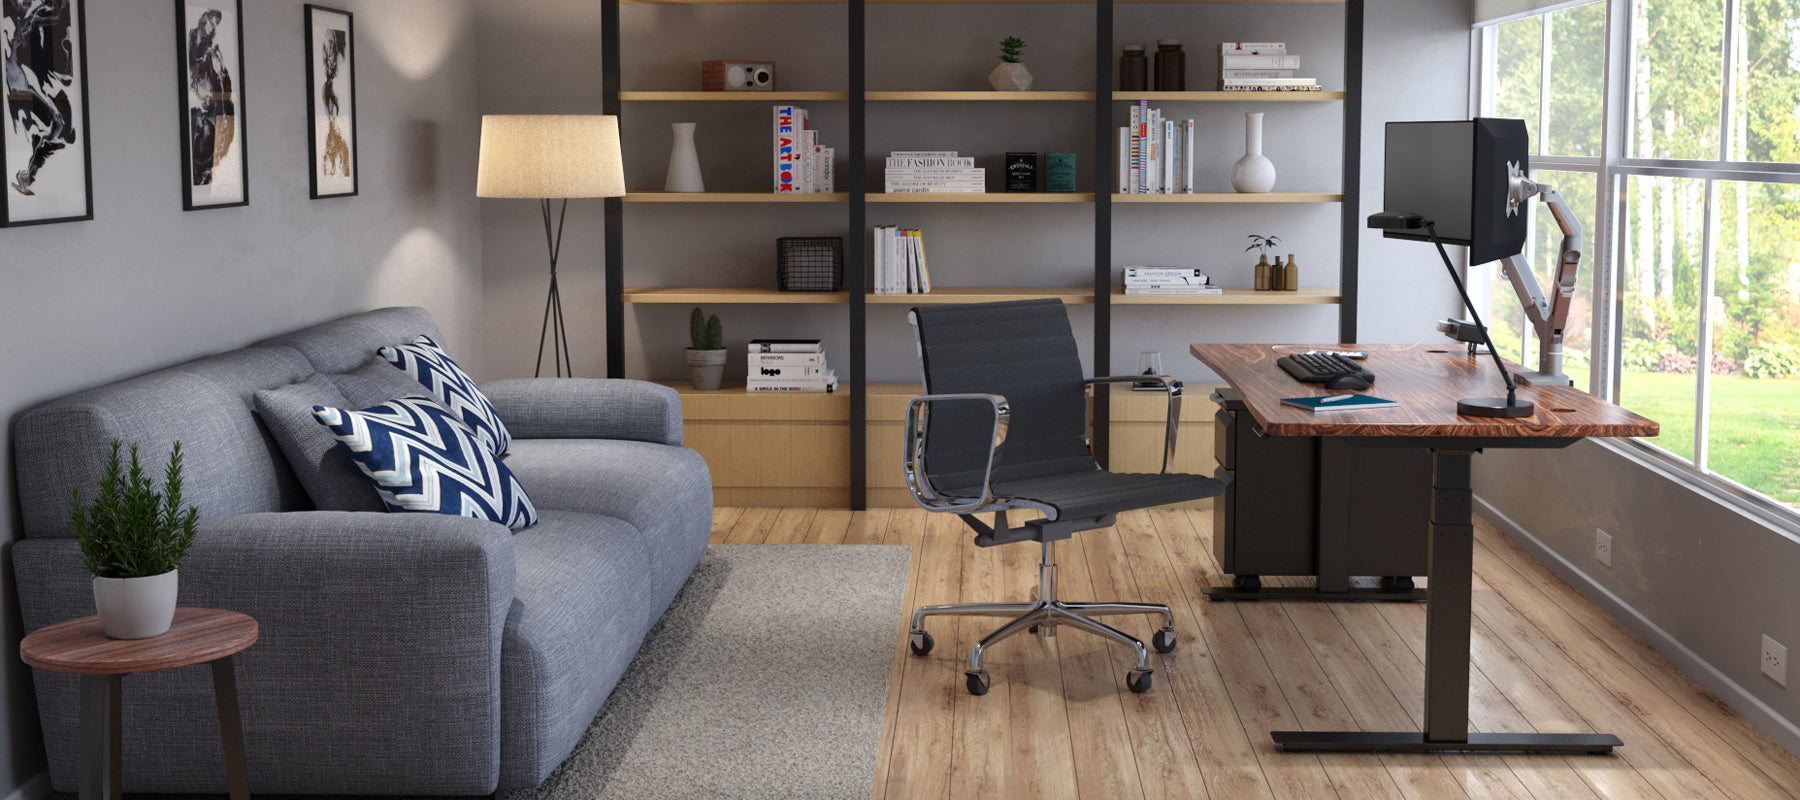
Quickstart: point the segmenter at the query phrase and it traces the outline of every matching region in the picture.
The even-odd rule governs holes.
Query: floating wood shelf
[[[1120,287],[1114,289],[1111,301],[1113,305],[1304,305],[1315,304],[1328,305],[1341,303],[1342,293],[1337,288],[1304,287],[1296,291],[1258,291],[1250,288],[1228,287],[1219,295],[1125,295]]]
[[[758,5],[780,4],[843,5],[842,0],[620,0],[623,5]],[[998,4],[1091,4],[1091,0],[866,0],[870,4],[909,4],[932,5]],[[1223,3],[1245,5],[1265,4],[1278,5],[1303,4],[1343,4],[1344,0],[1115,0],[1116,3],[1133,4],[1149,3],[1166,4],[1219,4]]]
[[[868,294],[865,302],[872,304],[927,305],[994,302],[1027,299],[1055,298],[1069,304],[1093,304],[1093,292],[1084,287],[934,287],[929,294]]]
[[[1295,92],[1240,92],[1218,91],[1134,91],[1130,92],[1114,92],[1111,98],[1116,101],[1135,102],[1139,101],[1164,102],[1312,102],[1341,101],[1345,99],[1345,91]]]
[[[993,192],[983,193],[871,193],[866,198],[868,203],[1093,203],[1094,193],[1073,192],[1063,193],[1036,192],[1028,193],[1021,192],[1015,193]]]
[[[1279,203],[1341,203],[1344,195],[1338,192],[1278,192],[1256,193],[1221,192],[1198,192],[1190,194],[1112,194],[1113,203],[1231,203],[1254,204]]]
[[[620,91],[620,100],[627,102],[771,102],[776,103],[799,102],[823,102],[846,101],[850,98],[846,91],[797,91],[775,92],[740,91]]]
[[[981,102],[1091,102],[1097,97],[1093,91],[870,91],[865,93],[865,99],[870,101]]]
[[[768,287],[636,286],[623,289],[623,301],[628,304],[776,304],[835,305],[849,303],[847,292],[790,292]],[[925,294],[867,294],[864,302],[874,305],[930,305],[1054,298],[1069,304],[1092,304],[1095,296],[1087,287],[934,287],[932,292]],[[1113,290],[1111,302],[1118,305],[1308,305],[1341,303],[1341,291],[1335,288],[1306,287],[1294,292],[1256,291],[1248,288],[1228,287],[1219,295],[1125,295],[1120,287]]]
[[[633,192],[624,196],[623,200],[628,203],[844,203],[848,201],[848,193],[791,193],[779,194],[772,192],[711,192],[689,193],[661,192]]]
[[[848,294],[844,292],[791,292],[769,287],[636,286],[623,289],[623,301],[628,304],[842,304],[848,303]]]

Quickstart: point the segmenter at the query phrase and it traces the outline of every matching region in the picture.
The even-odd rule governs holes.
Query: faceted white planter
[[[701,193],[705,191],[694,138],[697,123],[689,122],[670,123],[673,131],[673,143],[665,183],[665,192]]]
[[[726,349],[708,350],[698,350],[689,347],[685,351],[692,385],[695,390],[708,391],[720,389],[727,353]]]
[[[170,628],[177,603],[178,569],[157,575],[137,578],[94,578],[92,583],[95,602],[104,634],[113,639],[143,639],[161,635]]]
[[[1263,112],[1251,112],[1246,114],[1246,154],[1236,162],[1232,174],[1232,183],[1236,191],[1242,193],[1265,193],[1271,191],[1276,179],[1276,171],[1271,161],[1262,154]]]
[[[989,73],[988,80],[991,88],[996,91],[1028,91],[1034,79],[1025,64],[1017,62],[1006,62],[1002,61]]]

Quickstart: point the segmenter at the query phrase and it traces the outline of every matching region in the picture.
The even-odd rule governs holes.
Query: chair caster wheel
[[[1261,586],[1260,576],[1254,575],[1235,575],[1232,582],[1233,588],[1250,591],[1260,590]]]
[[[1174,628],[1164,628],[1156,631],[1152,639],[1152,645],[1157,652],[1166,654],[1176,649],[1177,641]]]
[[[1028,628],[1028,634],[1037,634],[1039,631],[1039,626],[1033,625]]]
[[[914,656],[925,656],[934,648],[934,641],[930,634],[921,630],[909,633],[909,647]]]
[[[984,671],[966,672],[966,687],[970,694],[980,696],[988,693],[990,686],[990,679]]]
[[[1415,583],[1413,577],[1409,576],[1390,576],[1384,579],[1384,583],[1393,590],[1398,591],[1412,591],[1415,587]]]
[[[1141,671],[1135,670],[1127,676],[1127,686],[1132,693],[1142,693],[1148,691],[1152,685],[1153,671],[1146,669]]]

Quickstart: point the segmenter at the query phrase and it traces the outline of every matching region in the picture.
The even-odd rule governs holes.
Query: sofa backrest
[[[14,428],[15,471],[26,537],[72,537],[68,503],[70,487],[80,486],[85,499],[95,497],[114,438],[137,446],[146,471],[160,483],[173,443],[182,442],[186,501],[197,506],[203,519],[259,512],[302,510],[312,507],[276,443],[253,410],[253,393],[305,379],[311,372],[340,373],[364,364],[379,346],[401,343],[421,334],[438,336],[438,330],[424,309],[392,307],[332,321],[237,350],[203,358],[57,399],[24,413]]]

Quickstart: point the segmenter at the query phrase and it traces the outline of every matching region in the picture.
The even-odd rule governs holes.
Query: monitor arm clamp
[[[1547,205],[1562,233],[1557,266],[1552,276],[1554,296],[1547,299],[1523,253],[1504,258],[1502,269],[1512,285],[1539,340],[1539,361],[1537,371],[1516,373],[1515,380],[1524,385],[1572,385],[1573,381],[1562,372],[1565,328],[1575,290],[1582,245],[1583,228],[1563,197],[1550,185],[1529,180],[1515,165],[1509,165],[1510,177],[1506,211],[1508,216],[1524,212],[1521,206],[1537,196]]]

